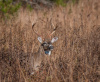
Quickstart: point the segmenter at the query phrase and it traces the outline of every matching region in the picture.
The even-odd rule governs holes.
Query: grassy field
[[[30,12],[29,11],[22,8],[18,11],[18,15],[13,17],[10,18],[12,19],[6,20],[0,20],[0,82],[100,82],[100,1],[98,0],[83,0],[85,1],[81,1],[77,4],[70,4],[66,6],[68,7],[54,7],[50,9],[34,10]],[[58,26],[58,28],[53,36],[53,37],[56,36],[60,39],[58,41],[54,43],[54,49],[52,52],[51,56],[45,57],[43,57],[43,61],[41,63],[41,67],[38,72],[31,76],[29,75],[30,67],[30,58],[32,54],[38,51],[40,44],[37,39],[37,35],[33,33],[32,28],[32,23],[33,23],[37,21],[35,28],[34,28],[39,34],[47,39],[48,38],[47,33],[51,33],[53,29],[52,25],[51,27],[50,19],[53,24]]]

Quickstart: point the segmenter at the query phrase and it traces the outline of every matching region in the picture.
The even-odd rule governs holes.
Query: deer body
[[[54,33],[56,28],[54,30],[49,36],[50,36],[50,38],[49,41],[46,41],[46,39],[45,39],[44,38],[42,39],[42,37],[40,37],[40,35],[33,28],[35,26],[35,24],[32,25],[32,28],[34,33],[39,36],[39,37],[37,38],[41,45],[40,45],[40,48],[39,49],[38,52],[34,53],[34,54],[33,53],[30,60],[31,60],[31,67],[32,67],[32,71],[31,74],[34,74],[34,71],[38,71],[40,66],[41,67],[41,63],[44,57],[45,58],[45,56],[50,56],[51,55],[51,52],[53,50],[53,45],[52,45],[53,43],[58,40],[58,37],[54,37],[54,38],[52,38],[52,40],[51,40],[51,36]],[[51,40],[51,41],[50,40]]]
[[[38,49],[38,52],[35,53],[31,55],[30,60],[30,64],[32,65],[30,65],[32,69],[31,72],[31,74],[34,74],[35,71],[38,71],[44,56],[43,49],[40,45],[39,51]]]

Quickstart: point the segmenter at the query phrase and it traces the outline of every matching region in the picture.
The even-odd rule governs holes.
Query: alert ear
[[[42,38],[40,37],[38,37],[38,40],[41,44],[42,42]]]
[[[54,37],[53,39],[52,37],[51,43],[53,43],[57,41],[58,39],[58,37]]]

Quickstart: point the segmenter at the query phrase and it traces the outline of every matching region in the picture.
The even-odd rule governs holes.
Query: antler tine
[[[54,28],[50,35],[50,37],[54,34],[58,26],[56,24],[56,28],[52,22],[52,25]]]
[[[32,26],[33,31],[36,35],[40,36],[34,29],[34,27],[36,23],[33,23]]]

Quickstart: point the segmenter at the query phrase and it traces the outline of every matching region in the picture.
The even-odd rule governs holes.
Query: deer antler
[[[56,28],[52,22],[52,26],[54,27],[53,31],[50,35],[50,36],[53,35],[58,27],[56,24]]]
[[[51,25],[54,27],[53,31],[49,34],[50,40],[52,36],[54,34],[58,27],[57,25],[55,26],[54,26],[53,22]]]
[[[32,26],[33,31],[37,36],[41,36],[34,30],[34,27],[36,23],[33,23]]]
[[[32,27],[33,31],[37,36],[42,37],[43,41],[44,39],[44,38],[41,34],[41,36],[37,33],[38,32],[34,30],[34,27],[36,23],[37,21],[38,23],[37,19],[36,22],[34,24],[33,22]],[[46,23],[46,21],[45,21],[40,18],[38,18],[38,20],[39,20]]]

